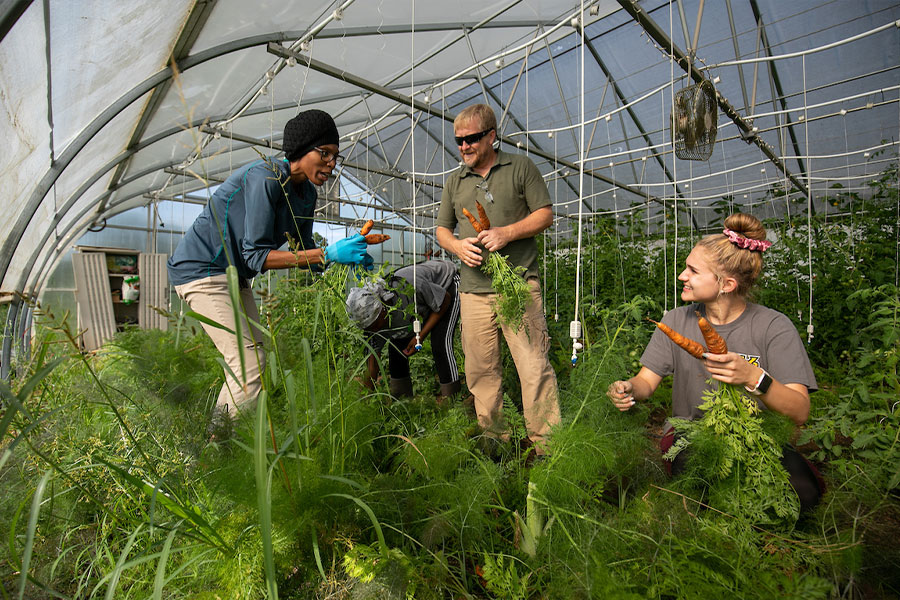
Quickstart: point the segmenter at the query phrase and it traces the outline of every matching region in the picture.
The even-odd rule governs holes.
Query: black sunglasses
[[[458,146],[461,146],[465,143],[472,145],[476,143],[489,133],[489,132],[494,130],[494,128],[490,128],[483,131],[465,136],[455,136],[454,139]]]

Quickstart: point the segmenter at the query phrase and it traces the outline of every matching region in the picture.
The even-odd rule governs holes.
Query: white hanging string
[[[678,193],[677,162],[674,153],[675,144],[674,139],[671,142],[672,149],[673,179],[672,183],[673,189],[672,199],[673,203],[673,223],[674,227],[673,260],[673,272],[674,284],[677,288],[678,256]],[[675,107],[674,74],[674,37],[670,36],[669,60],[670,64],[670,106]],[[669,0],[669,31],[673,31],[673,9],[672,0]],[[673,293],[672,308],[675,308],[676,299],[678,296],[677,290],[673,289]],[[665,115],[665,109],[660,114]],[[664,307],[664,312],[669,309]],[[666,126],[664,123],[664,130]]]
[[[785,208],[788,223],[790,223],[791,214],[790,207],[790,184],[787,167],[783,170],[782,168]],[[786,157],[787,146],[786,137],[784,130],[784,125],[785,119],[782,117],[778,117],[778,124],[781,156]],[[786,166],[787,163],[787,159],[783,158]]]
[[[591,243],[591,287],[592,295],[596,300],[597,296],[597,267],[596,252],[598,244],[596,242],[596,237],[594,243]],[[599,217],[592,215],[591,218],[591,232],[593,236],[596,236],[597,229],[597,224]],[[594,197],[595,182],[596,178],[592,177],[590,181],[591,185],[591,196]]]
[[[897,216],[895,226],[895,237],[896,241],[895,258],[895,287],[900,286],[900,198],[898,198],[897,205]],[[898,167],[897,171],[898,179],[898,189],[900,189],[900,155],[898,155]],[[900,110],[898,110],[898,124],[900,124]],[[900,108],[900,103],[898,103],[898,108]]]
[[[410,135],[411,169],[415,173],[416,156],[415,141],[415,82],[414,78],[415,54],[415,0],[410,0],[411,7],[410,64]],[[417,289],[417,254],[416,201],[416,177],[410,174],[409,178],[411,194],[412,214],[411,212],[412,234],[413,282],[413,290]],[[413,298],[415,317],[413,328],[416,340],[415,350],[421,350],[422,344],[420,335],[421,331],[421,323],[418,317],[418,307],[417,298],[418,294],[414,293]]]
[[[555,271],[555,277],[554,290],[555,302],[554,321],[558,322],[559,318],[559,258],[559,241],[561,216],[558,221],[554,219],[555,239],[555,257],[554,261]],[[554,165],[558,157],[558,143],[554,136]],[[554,197],[558,199],[558,186],[559,178],[554,178]]]
[[[622,254],[618,220],[619,210],[617,202],[617,186],[613,186],[613,205],[616,213],[613,217],[613,227],[616,239],[616,249],[623,296],[623,303],[627,302],[627,297],[625,288],[624,269],[624,260]],[[608,119],[606,124],[608,147],[611,151],[611,119]],[[609,161],[610,177],[615,182],[615,172],[614,161]]]
[[[807,334],[807,344],[811,343],[814,334],[813,315],[813,268],[812,247],[813,243],[812,234],[812,222],[813,196],[810,182],[807,176],[807,216],[808,256],[809,300]],[[804,107],[808,105],[807,101],[806,56],[804,55],[802,59],[803,87]],[[805,148],[808,155],[809,152],[809,140],[808,109],[804,108],[804,122]],[[812,172],[811,160],[808,159],[807,166],[807,174]]]
[[[770,185],[767,168],[763,166],[760,170],[766,195],[764,198],[764,204],[768,206],[762,206],[763,214],[760,220],[764,220],[766,207],[772,210],[772,216],[775,217],[775,205],[774,191]]]
[[[850,249],[851,259],[855,261],[855,243],[854,220],[854,195],[847,190],[847,196],[849,200],[850,224],[849,233],[850,231]],[[846,117],[846,111],[842,111],[842,119],[844,131],[846,159],[846,169],[848,180],[850,177],[850,171],[849,150]]]
[[[665,189],[662,194],[663,198],[663,205],[661,210],[663,230],[663,280],[664,296],[663,311],[668,310],[669,302],[669,295],[668,280],[669,270],[667,257],[668,255],[668,223],[667,206],[665,202]],[[661,92],[660,97],[661,108],[659,114],[665,124],[665,97]],[[646,185],[648,202],[650,197],[650,184]]]
[[[441,90],[441,112],[442,116],[441,127],[441,147],[445,149],[446,145],[445,141],[446,137],[446,128],[443,117],[446,112],[446,100],[445,89],[442,85]],[[447,153],[445,151],[441,153],[442,173],[446,171],[446,159]],[[441,177],[442,189],[445,189],[446,183],[446,176],[442,174]],[[436,234],[434,242],[436,245]],[[437,252],[438,248],[435,248],[435,252]]]
[[[577,18],[580,26],[580,109],[579,170],[579,177],[578,194],[580,200],[584,195],[584,160],[586,152],[585,145],[585,45],[584,0],[581,1],[581,10]],[[581,274],[581,265],[583,226],[583,201],[579,202],[576,262],[575,300],[573,319],[570,323],[570,336],[572,340],[572,353],[571,360],[573,367],[577,361],[577,351],[582,347],[578,339],[582,336],[580,316]]]

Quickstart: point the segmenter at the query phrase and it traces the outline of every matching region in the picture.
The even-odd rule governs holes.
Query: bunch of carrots
[[[708,352],[712,354],[726,354],[728,350],[726,342],[706,319],[696,310],[695,313],[698,318],[698,325],[700,329],[708,348]],[[702,356],[707,350],[698,342],[686,337],[675,331],[665,324],[651,320],[664,333],[677,345],[696,358],[702,358]]]
[[[370,232],[374,225],[374,220],[370,219],[363,225],[359,233],[364,236],[368,245],[372,245],[384,243],[392,237],[390,235],[384,234],[370,233]]]
[[[483,271],[492,277],[492,287],[498,296],[497,307],[497,318],[500,323],[507,325],[517,331],[523,327],[525,310],[530,298],[530,290],[523,276],[525,269],[521,267],[513,267],[507,257],[495,252],[489,252],[482,267]],[[483,206],[476,200],[476,206],[479,218],[475,218],[469,210],[464,207],[461,212],[468,218],[477,234],[491,228],[490,221]]]

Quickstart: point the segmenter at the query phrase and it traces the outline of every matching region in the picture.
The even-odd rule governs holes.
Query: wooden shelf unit
[[[131,249],[84,246],[77,246],[73,256],[78,312],[78,323],[83,349],[95,350],[119,331],[128,326],[137,326],[143,329],[167,329],[168,321],[153,308],[168,309],[168,286],[165,264],[166,254],[144,253]],[[139,277],[139,296],[136,302],[126,302],[122,300],[122,292],[125,279],[133,276]]]

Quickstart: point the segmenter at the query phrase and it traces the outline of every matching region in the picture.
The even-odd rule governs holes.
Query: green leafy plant
[[[515,559],[501,554],[494,554],[484,553],[483,558],[483,565],[479,574],[484,579],[486,589],[495,597],[511,600],[523,600],[529,597],[529,585],[532,573],[528,572],[524,575],[519,574]]]
[[[699,407],[705,414],[697,420],[670,419],[680,436],[664,457],[671,460],[708,432],[714,433],[720,452],[716,454],[705,454],[705,464],[693,467],[713,481],[729,481],[729,486],[720,486],[728,492],[717,495],[722,503],[721,509],[733,514],[741,515],[755,523],[794,522],[799,514],[799,501],[790,483],[788,474],[780,462],[781,451],[779,443],[764,429],[757,401],[736,386],[719,382],[715,389],[704,392],[704,403]],[[693,463],[701,462],[694,457]]]
[[[530,300],[530,289],[524,278],[525,268],[512,266],[507,257],[495,252],[489,252],[482,269],[492,278],[492,287],[497,295],[496,308],[498,322],[508,326],[519,332],[524,326],[524,316],[526,308]]]

